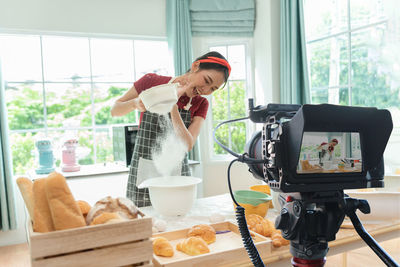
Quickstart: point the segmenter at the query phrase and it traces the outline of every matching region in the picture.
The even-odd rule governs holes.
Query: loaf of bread
[[[102,213],[93,219],[90,225],[106,224],[118,222],[126,221],[127,219],[121,217],[118,213],[114,212],[106,212]]]
[[[155,255],[166,257],[171,257],[174,255],[174,251],[172,246],[168,240],[166,238],[162,237],[156,237],[153,241],[153,251]]]
[[[61,230],[85,226],[86,224],[83,216],[80,209],[71,192],[66,181],[65,177],[59,173],[53,172],[45,179],[46,183],[46,195],[48,203],[49,208],[51,212],[51,216],[55,230]]]
[[[189,231],[187,235],[188,237],[195,236],[202,238],[207,244],[211,244],[211,243],[215,242],[216,238],[216,234],[215,229],[211,226],[207,224],[199,224],[201,225],[196,225],[192,227]]]
[[[139,211],[132,201],[126,198],[119,197],[115,198],[108,196],[96,202],[94,206],[91,209],[86,217],[86,222],[89,226],[93,220],[102,213],[107,212],[115,212],[119,214],[122,218],[129,219],[135,219],[139,215],[143,217],[145,215]]]
[[[193,256],[208,253],[210,252],[209,248],[207,244],[202,238],[194,236],[185,239],[176,245],[177,250],[189,255]]]
[[[77,203],[81,211],[81,212],[85,219],[87,215],[91,208],[90,204],[85,201],[81,200],[78,200]]]
[[[34,181],[33,186],[34,213],[33,220],[33,229],[35,232],[39,232],[43,233],[53,231],[55,230],[51,214],[46,195],[46,178],[42,178]]]
[[[32,221],[34,217],[34,208],[33,189],[33,184],[31,180],[25,177],[18,177],[16,181],[24,201],[26,207],[30,217]]]

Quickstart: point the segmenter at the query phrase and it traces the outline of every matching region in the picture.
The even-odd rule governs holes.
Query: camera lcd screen
[[[318,173],[333,173],[362,172],[362,163],[360,141],[360,137],[358,132],[304,132],[302,142],[299,160],[297,168],[297,173],[301,174]]]

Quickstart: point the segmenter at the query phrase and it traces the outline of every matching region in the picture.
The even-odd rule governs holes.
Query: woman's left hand
[[[186,90],[191,90],[189,89],[194,87],[192,86],[194,86],[192,82],[188,82],[184,84],[179,84],[177,90],[177,92],[178,98],[185,94],[188,91]]]

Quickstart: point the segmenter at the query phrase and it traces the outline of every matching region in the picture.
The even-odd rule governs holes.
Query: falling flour
[[[170,119],[167,115],[163,115],[160,123],[161,127],[164,131],[164,135],[160,138],[157,139],[157,143],[156,147],[153,151],[152,156],[154,164],[159,174],[163,176],[180,175],[182,162],[187,152],[187,146],[184,142],[175,131],[173,127],[172,123]]]

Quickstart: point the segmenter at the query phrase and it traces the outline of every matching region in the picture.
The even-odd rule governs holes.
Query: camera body
[[[264,180],[273,190],[286,193],[293,192],[320,192],[373,187],[383,187],[384,169],[383,154],[393,127],[390,111],[367,107],[352,107],[326,104],[316,105],[296,105],[270,104],[266,106],[253,107],[253,100],[249,98],[249,118],[256,123],[263,123],[263,128],[261,132],[256,133],[246,146],[246,151],[251,158],[264,159],[264,163],[254,164],[248,164],[251,171],[256,178]]]

